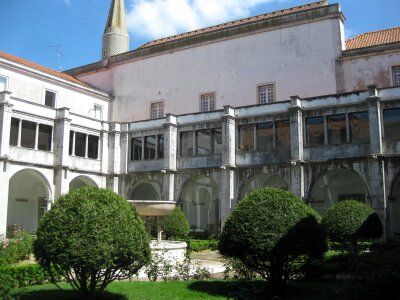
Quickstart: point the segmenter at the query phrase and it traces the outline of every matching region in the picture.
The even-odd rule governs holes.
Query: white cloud
[[[130,4],[128,8],[127,19],[129,29],[136,37],[148,39],[155,39],[197,29],[229,21],[246,17],[251,15],[251,9],[258,5],[280,0],[131,0]]]
[[[351,38],[355,36],[356,34],[357,36],[357,32],[354,30],[350,28],[345,28],[344,30],[345,38],[346,40]]]

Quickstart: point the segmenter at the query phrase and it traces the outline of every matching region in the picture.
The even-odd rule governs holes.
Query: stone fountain
[[[150,245],[151,250],[153,254],[156,253],[159,255],[163,255],[166,258],[171,260],[180,262],[184,259],[186,252],[187,245],[185,242],[177,241],[166,241],[162,240],[162,234],[161,225],[162,217],[168,215],[172,213],[176,206],[176,201],[150,200],[128,200],[128,202],[135,206],[137,213],[142,217],[156,217],[157,221],[157,240],[151,240]]]

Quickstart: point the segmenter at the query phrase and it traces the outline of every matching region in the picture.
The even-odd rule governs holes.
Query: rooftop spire
[[[125,11],[124,4],[124,0],[111,0],[111,4],[107,21],[103,36],[103,45],[102,58],[104,59],[109,57],[115,55],[129,51],[129,36],[127,27]]]

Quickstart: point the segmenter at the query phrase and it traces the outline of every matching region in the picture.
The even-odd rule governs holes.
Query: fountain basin
[[[150,243],[150,248],[153,256],[155,255],[159,255],[163,257],[163,258],[175,263],[179,262],[180,264],[185,258],[185,257],[187,245],[185,242],[179,241],[168,241],[164,240],[157,242],[156,240],[152,240]]]
[[[142,200],[128,200],[128,202],[135,206],[137,213],[141,216],[156,216],[154,217],[165,216],[171,214],[173,210],[174,210],[176,206],[176,202],[174,201]]]

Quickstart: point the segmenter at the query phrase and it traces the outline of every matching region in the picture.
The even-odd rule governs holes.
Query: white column
[[[72,131],[72,151],[71,155],[74,156],[75,156],[75,142],[76,132],[74,131]]]
[[[21,147],[21,137],[22,133],[21,135],[22,129],[22,120],[20,119],[19,118],[18,134],[17,147]]]
[[[51,131],[51,140],[50,147],[50,151],[53,152],[54,148],[54,127],[50,127],[52,128]]]
[[[0,197],[0,240],[5,237],[7,225],[8,200],[9,188],[9,178],[8,178],[6,169],[8,162],[4,160],[5,161],[0,161],[0,184],[1,188]]]
[[[85,137],[85,158],[88,158],[88,136],[90,135],[86,134]]]
[[[11,92],[0,92],[0,157],[3,157],[9,155],[9,145],[10,137],[11,121],[12,109],[13,105],[10,102],[10,98]]]
[[[109,137],[109,133],[108,135],[109,128],[109,124],[105,122],[102,122],[102,129],[100,134],[99,145],[100,148],[98,152],[98,157],[100,157],[101,163],[101,172],[103,173],[107,173],[108,171],[109,156],[108,152],[109,148],[109,141],[108,143]]]
[[[291,96],[290,119],[290,126],[291,148],[291,166],[290,175],[291,179],[290,181],[291,185],[289,190],[303,200],[305,195],[304,180],[303,151],[304,147],[303,137],[304,138],[303,126],[303,122],[302,99],[298,96]]]
[[[176,170],[177,148],[177,120],[175,115],[171,114],[166,114],[166,122],[164,125],[164,148],[163,173],[163,197],[167,200],[175,200],[174,185],[175,174]]]
[[[34,149],[37,150],[38,150],[38,146],[39,132],[39,123],[36,123],[35,132],[35,136]]]
[[[108,145],[108,173],[111,175],[107,177],[107,188],[117,193],[124,194],[124,192],[120,191],[119,184],[119,176],[121,172],[124,173],[126,172],[126,164],[123,168],[122,164],[127,162],[125,158],[126,152],[122,150],[124,150],[124,146],[122,146],[121,135],[121,124],[113,122],[109,124]],[[122,127],[126,132],[127,126]]]

